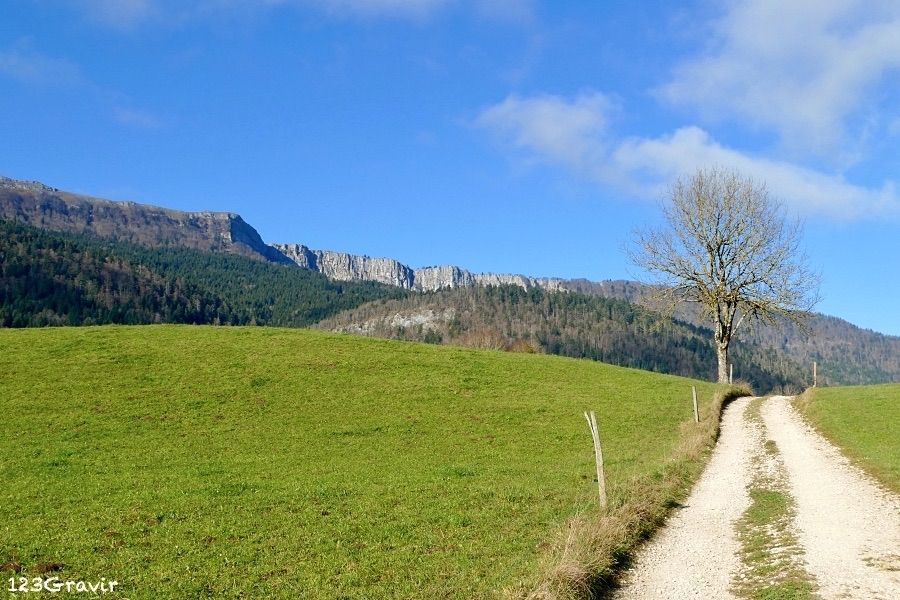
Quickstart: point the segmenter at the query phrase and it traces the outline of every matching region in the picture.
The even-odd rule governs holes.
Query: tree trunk
[[[716,344],[718,359],[718,383],[729,383],[728,362],[728,344]]]

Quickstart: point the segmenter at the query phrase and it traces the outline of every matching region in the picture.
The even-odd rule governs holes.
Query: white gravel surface
[[[623,577],[623,586],[612,595],[619,600],[646,599],[709,599],[734,598],[730,588],[741,571],[740,548],[735,532],[735,525],[749,505],[748,485],[752,483],[756,469],[764,469],[767,461],[758,461],[765,438],[775,441],[786,476],[786,488],[795,501],[795,515],[792,526],[802,551],[798,554],[806,571],[815,579],[817,596],[826,600],[900,600],[900,497],[878,485],[807,424],[791,406],[789,397],[777,396],[764,401],[761,411],[765,429],[745,415],[751,398],[737,399],[724,411],[720,439],[701,478],[683,508],[677,510],[663,529],[639,553],[632,568]]]
[[[861,471],[849,463],[836,448],[805,423],[789,403],[789,398],[777,395],[763,403],[762,412],[768,435],[776,444],[783,458],[789,481],[789,490],[796,503],[795,529],[800,543],[804,547],[807,570],[817,581],[819,595],[825,599],[900,599],[900,499],[894,494],[880,487]]]
[[[623,586],[612,596],[621,600],[638,599],[685,599],[700,598],[708,600],[734,597],[729,590],[732,579],[740,567],[734,524],[750,504],[746,485],[752,480],[751,463],[754,445],[760,443],[759,434],[748,422],[745,413],[751,398],[741,398],[732,402],[723,413],[720,438],[707,466],[683,508],[678,509],[665,526],[640,552],[633,567],[624,577]]]

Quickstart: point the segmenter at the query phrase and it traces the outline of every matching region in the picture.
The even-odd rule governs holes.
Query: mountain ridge
[[[49,230],[91,234],[99,237],[154,246],[178,245],[201,250],[230,252],[281,264],[290,264],[320,272],[337,281],[369,280],[416,291],[428,291],[477,285],[517,285],[527,290],[537,288],[547,291],[574,291],[632,300],[637,295],[633,282],[622,280],[594,281],[553,277],[536,277],[520,274],[483,272],[477,273],[456,265],[444,265],[413,268],[393,258],[351,254],[332,250],[314,250],[301,243],[265,243],[259,233],[237,213],[221,211],[184,211],[126,200],[112,200],[64,191],[37,181],[26,181],[0,176],[0,218]]]
[[[374,257],[327,250],[315,250],[299,243],[273,243],[273,247],[292,260],[300,267],[316,270],[336,280],[352,280],[363,278],[415,291],[434,291],[447,288],[451,289],[479,285],[516,285],[527,290],[538,288],[547,291],[569,291],[566,286],[569,280],[553,277],[533,277],[521,274],[477,273],[456,265],[443,265],[414,268],[391,257]]]
[[[512,285],[528,291],[565,292],[636,302],[646,293],[647,286],[636,282],[621,280],[595,281],[506,274],[476,273],[451,265],[414,269],[392,258],[378,258],[324,250],[313,250],[302,244],[266,244],[258,232],[236,213],[204,211],[193,213],[132,202],[107,200],[65,192],[38,182],[29,182],[0,177],[0,218],[44,229],[80,234],[154,247],[180,247],[216,253],[231,253],[270,263],[317,272],[336,282],[378,282],[422,293],[471,287]],[[850,383],[900,381],[900,338],[860,328],[840,318],[813,313],[809,322],[814,335],[809,337],[786,322],[784,327],[761,326],[738,335],[740,339],[789,356],[799,364],[819,363],[821,381],[828,381],[829,370],[835,382]],[[699,311],[688,308],[677,311],[674,318],[699,326],[707,326]]]
[[[291,261],[263,242],[260,234],[237,213],[209,211],[188,212],[129,201],[115,201],[66,192],[35,181],[22,181],[0,176],[0,218],[45,229],[92,235],[103,238],[155,246],[178,245],[200,250],[225,251],[284,264]]]

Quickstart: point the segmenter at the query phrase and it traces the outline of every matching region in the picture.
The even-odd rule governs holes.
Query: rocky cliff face
[[[514,285],[528,290],[536,288],[551,291],[578,291],[612,297],[623,297],[633,293],[627,282],[590,282],[586,280],[568,280],[557,278],[535,278],[517,274],[474,273],[453,265],[423,267],[414,270],[398,261],[388,258],[374,258],[331,251],[313,250],[301,244],[272,244],[274,248],[301,267],[318,271],[335,280],[369,280],[417,291],[433,291],[483,285]]]
[[[153,246],[174,245],[210,251],[225,251],[273,262],[294,265],[320,272],[332,279],[343,281],[369,280],[416,291],[432,291],[481,285],[514,285],[527,289],[538,288],[551,291],[576,291],[604,296],[632,299],[636,288],[629,282],[596,282],[550,278],[536,278],[515,274],[474,273],[456,266],[434,266],[414,269],[391,258],[378,258],[324,250],[313,250],[301,244],[265,244],[256,230],[235,213],[219,212],[186,212],[129,202],[117,202],[64,192],[37,182],[29,182],[0,177],[0,218],[47,229],[91,234],[96,236]]]
[[[536,288],[551,291],[569,291],[566,285],[566,281],[558,278],[535,278],[522,275],[518,275],[483,273],[475,276],[476,282],[481,285],[512,285],[521,287],[527,290]]]
[[[301,244],[273,244],[273,247],[300,267],[318,271],[333,279],[342,281],[359,280],[370,280],[407,289],[419,291],[433,291],[450,288],[470,287],[476,285],[514,285],[529,289],[537,287],[556,291],[563,289],[562,280],[550,279],[536,279],[521,275],[504,275],[487,273],[475,274],[459,267],[450,265],[426,267],[414,270],[398,261],[388,258],[376,258],[324,250],[312,250]]]
[[[219,212],[186,212],[129,202],[110,201],[61,191],[36,182],[26,182],[0,177],[0,219],[12,220],[24,224],[52,230],[91,234],[100,237],[154,246],[175,245],[204,250],[224,251],[286,264],[293,262],[273,248],[265,244],[256,230],[235,213]]]
[[[454,266],[436,266],[417,269],[414,272],[414,289],[421,291],[434,291],[440,289],[450,288],[469,287],[477,284],[476,276],[464,269]]]
[[[273,248],[286,256],[299,266],[320,272],[332,279],[341,281],[370,280],[407,289],[414,289],[414,273],[412,269],[393,259],[387,258],[377,258],[332,251],[312,250],[301,244],[273,244]]]

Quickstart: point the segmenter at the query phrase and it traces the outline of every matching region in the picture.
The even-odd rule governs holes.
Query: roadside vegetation
[[[622,567],[626,565],[642,542],[661,526],[671,510],[687,497],[693,484],[699,476],[717,439],[722,407],[735,398],[752,394],[748,385],[741,383],[731,386],[718,386],[709,401],[700,406],[700,423],[695,423],[692,418],[680,423],[681,437],[666,460],[648,477],[646,473],[637,472],[617,485],[606,510],[594,508],[572,517],[562,528],[552,552],[544,561],[543,574],[538,585],[527,597],[531,599],[552,600],[571,600],[601,596],[612,588]]]
[[[814,426],[826,437],[841,448],[848,457],[894,491],[900,493],[900,439],[897,434],[897,425],[900,421],[900,384],[884,384],[882,385],[811,388],[796,399],[795,405]]]
[[[0,330],[0,408],[10,424],[0,442],[0,569],[4,578],[51,572],[63,579],[115,579],[128,598],[237,597],[330,598],[479,598],[527,595],[529,591],[573,583],[595,586],[661,518],[671,500],[685,494],[714,438],[721,399],[712,384],[562,357],[450,348],[289,329],[162,325]],[[581,412],[596,410],[605,458],[610,510],[599,512],[590,434]],[[691,423],[690,385],[698,386],[703,422]],[[580,563],[588,549],[605,553]]]

